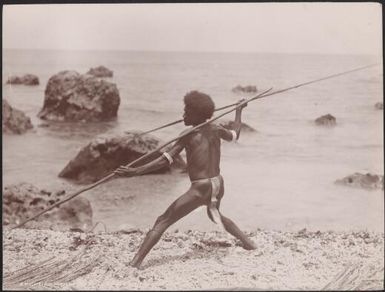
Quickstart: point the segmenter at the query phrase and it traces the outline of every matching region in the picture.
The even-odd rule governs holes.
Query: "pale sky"
[[[381,5],[377,3],[235,3],[151,4],[69,4],[7,5],[3,6],[3,48],[95,50],[197,51],[300,53],[363,54],[382,55],[382,24]]]

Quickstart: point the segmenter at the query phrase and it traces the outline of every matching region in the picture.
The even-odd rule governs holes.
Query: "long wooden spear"
[[[139,137],[152,132],[168,127],[179,123],[183,122],[183,119],[180,119],[158,127],[141,133],[138,135]],[[213,111],[218,111],[222,110],[238,105],[238,103],[234,103],[218,108],[217,108]]]
[[[284,92],[292,89],[297,88],[317,82],[350,73],[356,71],[361,70],[378,65],[379,64],[374,64],[339,73],[307,82],[303,83],[280,90],[269,93],[272,88],[271,88],[252,98],[246,100],[241,103],[236,103],[237,107],[246,104],[251,101]],[[64,203],[70,200],[76,196],[101,184],[107,181],[116,176],[114,172],[94,183],[80,190],[69,196],[65,199],[56,203],[42,211],[32,217],[25,220],[11,229],[19,228],[28,222],[35,219],[43,214]],[[236,107],[195,127],[191,129],[185,133],[163,144],[157,148],[140,157],[127,165],[129,167],[138,162],[161,150],[161,149],[175,141],[180,139],[190,134],[194,131],[234,111]]]

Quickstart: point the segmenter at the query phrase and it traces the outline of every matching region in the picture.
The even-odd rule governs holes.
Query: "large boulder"
[[[41,119],[57,121],[71,121],[75,122],[80,121],[105,121],[116,117],[120,101],[119,92],[116,85],[87,74],[81,75],[74,71],[63,71],[51,77],[48,81],[45,93],[45,98],[43,107],[38,115]]]
[[[2,101],[2,127],[3,133],[8,134],[20,134],[24,133],[28,130],[33,128],[30,118],[26,116],[23,112],[17,109],[12,108],[4,98]]]
[[[257,91],[257,87],[252,85],[245,86],[237,85],[236,87],[232,88],[232,92],[237,93],[256,93]]]
[[[92,75],[96,77],[112,77],[113,75],[113,71],[103,66],[99,66],[95,68],[92,68],[86,73]]]
[[[31,184],[27,183],[22,183],[13,185],[6,186],[3,191],[3,225],[16,225],[46,209],[65,197],[65,190],[49,191],[39,189]],[[58,206],[25,224],[24,227],[41,228],[49,228],[55,230],[67,230],[73,228],[85,230],[89,229],[92,225],[92,209],[89,201],[83,197],[76,197]]]
[[[344,178],[336,180],[335,183],[338,184],[344,185],[361,188],[368,189],[383,189],[384,187],[384,176],[369,173],[365,174],[358,173],[354,173],[354,174],[348,176]]]
[[[21,77],[15,76],[10,76],[7,81],[6,83],[8,84],[12,84],[17,85],[22,84],[32,86],[39,85],[39,78],[35,75],[29,74],[25,74],[25,75]]]
[[[328,114],[320,117],[315,120],[316,125],[323,126],[335,126],[336,124],[336,118],[330,114]]]
[[[219,121],[221,122],[217,123],[227,129],[231,129],[230,130],[234,128],[234,121],[232,120],[228,120],[224,119]],[[257,130],[256,130],[250,126],[242,122],[241,127],[241,132],[257,132]]]
[[[161,141],[151,135],[147,134],[143,135],[139,132],[126,132],[126,134],[114,135],[100,135],[80,150],[76,157],[71,160],[60,173],[59,177],[69,178],[79,183],[89,183],[94,182],[109,174],[119,166],[128,164],[143,155],[155,149],[161,145]],[[178,155],[175,159],[171,167],[177,169],[183,169],[185,166],[183,159]],[[135,166],[142,165],[162,155],[158,152],[151,155]],[[163,173],[171,170],[169,165],[153,173]],[[163,151],[167,151],[168,147]]]

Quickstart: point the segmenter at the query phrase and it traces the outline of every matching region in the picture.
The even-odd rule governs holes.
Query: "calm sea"
[[[182,117],[183,96],[192,89],[211,94],[218,107],[251,95],[234,94],[231,89],[237,85],[256,85],[260,91],[271,87],[275,90],[374,63],[382,63],[382,59],[374,56],[338,55],[215,53],[96,51],[57,51],[3,50],[3,97],[13,106],[25,112],[32,120],[34,131],[20,136],[3,136],[3,185],[28,181],[38,187],[79,189],[79,187],[56,177],[58,173],[79,150],[98,134],[117,133],[129,130],[147,130]],[[226,192],[222,204],[222,212],[230,217],[244,229],[253,230],[260,228],[290,230],[302,228],[326,230],[357,229],[384,230],[384,190],[369,191],[334,185],[335,180],[357,172],[383,174],[383,111],[374,109],[375,102],[382,102],[383,90],[382,66],[378,66],[317,83],[250,103],[244,112],[244,122],[256,129],[257,133],[243,134],[237,143],[223,143],[221,169],[225,182]],[[49,78],[61,70],[75,70],[82,73],[102,64],[114,71],[114,77],[107,80],[117,84],[120,93],[121,103],[116,121],[105,123],[79,124],[54,124],[47,128],[38,126],[42,123],[36,116],[43,104],[45,87]],[[185,174],[166,174],[111,181],[84,194],[93,204],[95,221],[103,221],[111,231],[124,226],[149,227],[168,205],[188,188],[189,182]],[[212,230],[220,228],[207,219],[204,208],[200,208],[171,228]],[[9,75],[35,74],[40,78],[40,85],[35,87],[4,85]],[[325,128],[315,126],[314,119],[329,113],[337,118],[337,127]],[[163,140],[172,138],[184,129],[182,124],[155,133]]]

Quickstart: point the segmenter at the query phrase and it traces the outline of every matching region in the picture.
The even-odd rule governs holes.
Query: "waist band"
[[[221,175],[216,176],[211,178],[208,178],[193,180],[190,182],[193,183],[206,182],[211,181],[209,182],[214,181],[220,181],[220,179]]]
[[[210,198],[211,196],[211,201],[217,201],[217,196],[218,196],[220,192],[221,182],[221,177],[219,174],[218,176],[210,178],[201,179],[195,180],[191,182],[192,184],[197,183],[210,183],[211,185],[211,193]]]

